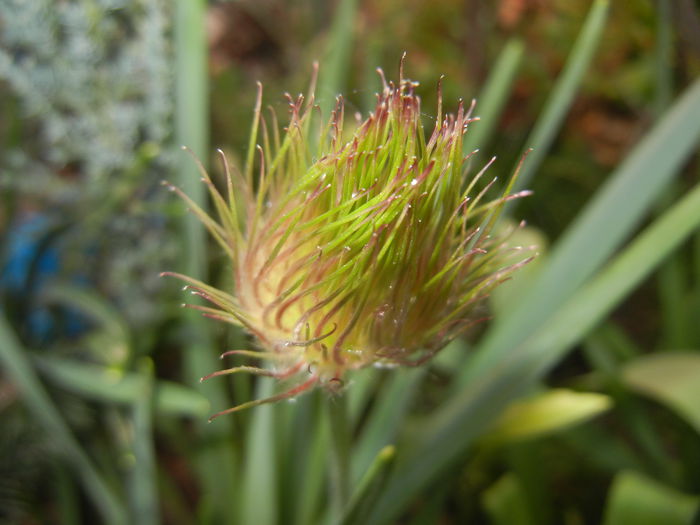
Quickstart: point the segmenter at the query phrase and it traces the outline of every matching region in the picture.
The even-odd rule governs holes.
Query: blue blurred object
[[[19,305],[22,311],[10,313],[19,315],[24,325],[24,333],[33,343],[46,343],[50,338],[63,336],[74,337],[84,332],[87,327],[85,320],[77,312],[64,308],[58,310],[55,314],[38,299],[43,288],[58,276],[61,269],[61,256],[58,244],[52,234],[56,232],[56,226],[48,216],[39,212],[32,212],[20,217],[8,230],[3,251],[2,266],[0,274],[0,293],[11,300],[4,303]],[[81,276],[74,276],[71,280],[85,282]],[[59,315],[62,322],[57,323]]]

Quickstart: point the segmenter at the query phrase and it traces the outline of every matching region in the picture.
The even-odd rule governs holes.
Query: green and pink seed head
[[[461,101],[455,114],[443,115],[439,83],[437,117],[431,134],[427,138],[421,120],[420,100],[414,93],[416,84],[401,77],[397,86],[385,80],[374,111],[347,138],[343,131],[344,107],[340,98],[326,126],[313,132],[312,117],[315,111],[312,85],[308,99],[288,97],[291,119],[280,135],[273,113],[270,127],[262,115],[262,89],[260,85],[246,167],[242,174],[230,168],[222,154],[227,178],[225,197],[218,191],[200,164],[200,173],[209,188],[217,218],[211,217],[178,190],[231,260],[235,284],[233,292],[220,290],[180,274],[194,293],[206,299],[212,306],[191,305],[211,317],[245,327],[256,339],[262,350],[235,350],[224,353],[245,355],[270,361],[270,368],[244,366],[221,370],[206,377],[245,372],[292,380],[295,386],[275,396],[238,405],[214,416],[293,396],[318,384],[337,391],[348,371],[372,365],[420,365],[467,328],[483,319],[481,304],[490,291],[530,258],[515,258],[503,235],[494,235],[494,227],[505,202],[528,193],[510,194],[514,176],[499,197],[486,199],[493,183],[479,182],[489,164],[473,176],[466,176],[467,157],[462,156],[462,138],[473,118]]]

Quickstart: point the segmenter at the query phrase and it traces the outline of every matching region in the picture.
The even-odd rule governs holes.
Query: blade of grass
[[[494,418],[513,399],[538,380],[600,321],[674,249],[700,225],[700,184],[695,189],[647,229],[621,254],[554,314],[536,332],[512,347],[512,356],[491,369],[460,392],[424,426],[429,430],[422,442],[396,472],[389,483],[370,520],[370,524],[391,522],[405,506],[443,470],[461,458],[473,440],[492,424]]]
[[[330,426],[331,458],[330,468],[331,490],[331,514],[334,522],[339,519],[347,505],[350,495],[350,474],[351,428],[348,419],[347,399],[341,395],[334,398],[327,397],[324,402]]]
[[[341,525],[351,525],[362,523],[366,520],[367,515],[371,513],[375,501],[379,494],[379,490],[384,484],[390,472],[397,451],[393,445],[387,445],[379,451],[360,480],[348,506],[347,510],[342,520],[340,521]]]
[[[65,456],[80,478],[87,493],[104,519],[105,523],[119,525],[127,523],[127,513],[123,504],[103,479],[90,459],[71,432],[66,422],[47,394],[31,365],[26,352],[20,344],[4,316],[0,315],[0,361],[8,376],[16,385],[22,394],[22,398],[38,422],[51,437],[52,441],[56,443],[57,447]]]
[[[471,366],[463,371],[459,384],[464,385],[474,378],[478,377],[500,360],[566,301],[576,289],[597,270],[631,232],[654,202],[655,197],[672,178],[694,149],[700,135],[700,80],[697,80],[684,94],[669,111],[664,118],[639,144],[599,191],[543,262],[542,269],[529,289],[524,290],[519,303],[508,315],[495,322],[481,344]]]
[[[524,46],[520,38],[511,38],[505,45],[489,75],[477,99],[476,113],[480,120],[470,126],[470,130],[465,137],[463,148],[465,155],[470,153],[477,148],[484,150],[488,144],[496,128],[502,111],[509,97],[516,74],[522,61]]]
[[[674,257],[659,269],[657,286],[660,305],[660,313],[662,328],[661,347],[668,349],[686,348],[692,345],[691,338],[693,320],[688,314],[686,302],[686,293],[688,286],[685,277],[685,270],[682,257]]]
[[[269,404],[256,407],[252,414],[246,441],[246,460],[242,485],[238,487],[242,492],[242,519],[237,523],[246,523],[264,525],[272,525],[278,522],[277,507],[278,502],[277,489],[277,476],[276,469],[278,464],[276,458],[274,414],[275,406]],[[257,384],[256,393],[256,398],[260,399],[274,395],[274,382],[266,379],[260,379]]]
[[[139,366],[140,386],[137,398],[132,408],[133,434],[133,452],[135,460],[132,472],[129,487],[133,516],[137,523],[145,525],[155,525],[160,523],[157,483],[157,472],[153,439],[153,424],[152,419],[154,392],[153,364],[148,358],[144,358]]]
[[[686,314],[684,300],[685,293],[688,287],[685,281],[683,260],[679,257],[674,257],[659,269],[657,282],[659,299],[661,304],[660,312],[662,323],[662,346],[666,348],[681,348],[690,341],[688,324],[690,320]],[[654,87],[654,112],[657,117],[661,116],[671,103],[673,90],[673,36],[670,4],[663,1],[657,1],[655,7],[657,13],[656,22],[656,37],[654,59],[655,70]],[[659,203],[659,213],[680,194],[678,186],[674,185],[664,193]]]
[[[420,384],[427,371],[426,366],[407,370],[395,371],[389,379],[388,384],[383,385],[373,403],[373,407],[352,454],[352,479],[354,485],[366,471],[381,450],[395,440],[402,421],[409,409]]]
[[[206,0],[177,0],[174,9],[174,25],[176,56],[176,92],[175,137],[178,144],[188,146],[205,164],[208,157],[208,120],[207,51],[205,31],[205,12],[207,4]],[[214,425],[208,425],[203,417],[198,428],[202,438],[210,442],[212,446],[198,447],[195,456],[198,474],[202,484],[200,517],[204,522],[233,523],[231,508],[236,505],[237,490],[234,481],[235,464],[234,449],[227,441],[233,430],[230,418],[225,418]],[[229,405],[223,382],[211,381],[200,383],[200,378],[218,368],[219,364],[204,319],[189,309],[183,312],[182,323],[187,327],[183,360],[186,381],[205,395],[216,409]],[[204,228],[194,215],[188,214],[182,220],[181,272],[201,280],[206,280],[206,245]],[[205,209],[205,189],[193,163],[180,162],[178,174],[178,185],[196,204]]]
[[[278,414],[283,411],[285,425],[284,432],[280,432],[280,421],[275,422],[278,430],[277,443],[277,450],[280,460],[278,467],[278,475],[280,479],[280,515],[285,518],[285,523],[296,525],[294,517],[298,515],[302,492],[306,487],[310,459],[312,454],[313,439],[309,439],[313,434],[319,411],[320,392],[316,391],[302,396],[294,403],[287,403],[277,407]],[[305,483],[300,486],[299,481],[303,479]]]
[[[368,86],[361,92],[361,109],[364,115],[373,110],[376,104],[376,94],[381,88],[373,89],[369,89],[369,86],[380,86],[380,79],[376,71],[377,66],[381,63],[381,53],[383,46],[383,40],[381,36],[371,33],[363,37],[363,56],[362,81],[361,85]]]
[[[633,358],[641,354],[642,351],[638,344],[629,337],[629,335],[613,322],[609,321],[601,325],[596,331],[596,336],[608,349],[618,362]]]
[[[129,337],[127,326],[119,313],[112,305],[93,290],[70,285],[56,283],[48,286],[42,290],[43,299],[50,302],[57,302],[75,308],[98,324],[116,341],[127,342]]]
[[[38,369],[49,380],[69,391],[88,399],[113,404],[131,404],[138,401],[141,379],[136,373],[124,373],[106,367],[83,363],[73,360],[51,356],[33,355],[33,359]],[[186,416],[204,419],[211,410],[208,400],[199,392],[176,383],[160,380],[154,384],[154,407],[157,412],[166,415]]]
[[[351,423],[353,426],[357,424],[362,416],[371,398],[376,386],[381,378],[382,371],[375,368],[371,368],[362,370],[358,373],[351,376],[350,384],[345,394],[348,398],[348,410]]]
[[[671,5],[667,2],[663,0],[656,0],[655,4],[655,8],[657,12],[656,23],[656,40],[654,61],[655,67],[655,98],[654,102],[656,115],[661,115],[671,103],[673,90],[673,71],[672,67],[673,51],[673,36],[671,12]]]
[[[328,451],[330,447],[330,432],[328,419],[321,409],[319,401],[313,424],[310,428],[310,445],[309,457],[304,466],[303,482],[299,490],[298,499],[295,516],[295,523],[299,525],[309,525],[318,523],[318,512],[326,481]],[[316,395],[325,395],[323,392]]]
[[[595,0],[589,12],[582,28],[551,93],[530,134],[526,140],[524,150],[533,149],[523,166],[513,189],[514,193],[527,187],[527,186],[544,159],[570,107],[579,86],[595,52],[601,40],[601,36],[606,23],[609,4],[608,0]],[[516,204],[514,200],[508,207],[512,210]]]
[[[53,467],[53,477],[55,489],[57,505],[57,510],[56,514],[59,518],[60,523],[70,524],[83,522],[79,502],[79,497],[73,480],[68,470],[65,465],[55,464]]]
[[[339,0],[330,31],[326,54],[321,65],[319,84],[319,98],[318,102],[324,119],[328,118],[335,104],[335,99],[343,90],[349,67],[350,57],[354,31],[358,0]]]
[[[630,447],[627,438],[600,426],[590,426],[579,428],[564,434],[563,441],[580,455],[586,458],[587,462],[596,468],[604,471],[611,475],[623,469],[632,469],[644,472],[645,466],[634,449]]]
[[[615,399],[616,411],[620,416],[626,427],[632,430],[632,434],[646,455],[647,463],[651,465],[650,472],[662,473],[668,482],[673,482],[678,479],[674,476],[679,472],[677,462],[665,449],[663,442],[651,418],[642,405],[623,387],[619,376],[621,371],[618,360],[604,338],[596,331],[589,336],[584,343],[583,352],[592,369],[596,369],[605,375],[608,383],[608,388]]]

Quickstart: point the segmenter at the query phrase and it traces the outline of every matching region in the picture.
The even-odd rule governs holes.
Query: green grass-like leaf
[[[46,375],[47,379],[68,390],[91,400],[112,404],[133,404],[141,397],[142,377],[138,374],[131,372],[126,373],[109,368],[68,359],[49,356],[35,356],[35,361],[40,371]],[[211,410],[209,402],[205,396],[193,389],[170,381],[158,380],[154,386],[154,410],[163,415],[186,416],[204,420]]]
[[[513,37],[506,43],[498,57],[477,99],[476,114],[481,120],[472,124],[464,140],[463,150],[466,155],[478,148],[483,152],[497,128],[500,116],[510,94],[518,70],[522,62],[524,51],[524,44],[520,39]]]
[[[696,116],[700,111],[700,81],[696,81],[675,104],[665,117],[635,148],[623,164],[616,170],[551,251],[551,256],[544,262],[536,280],[521,297],[519,307],[495,324],[483,341],[473,366],[466,370],[462,378],[462,385],[480,375],[504,357],[520,342],[531,333],[589,278],[621,244],[639,222],[665,184],[669,182],[693,150],[700,135],[700,121]]]
[[[207,4],[204,0],[177,0],[174,5],[175,69],[176,102],[175,115],[175,142],[190,148],[199,159],[206,159],[209,146],[207,47],[205,31],[205,12]],[[202,418],[200,430],[202,437],[218,445],[203,448],[194,455],[203,493],[200,503],[200,517],[222,523],[234,523],[228,506],[237,493],[234,478],[235,464],[234,449],[226,442],[233,428],[229,422],[209,426]],[[222,382],[211,381],[200,384],[199,379],[218,368],[217,353],[212,347],[210,334],[205,320],[195,313],[188,311],[183,314],[183,322],[187,327],[187,333],[183,364],[186,382],[205,394],[215,407],[227,406],[226,394]],[[197,218],[189,214],[181,219],[181,233],[182,245],[180,249],[183,272],[197,279],[206,280],[207,248],[204,229]],[[190,163],[180,162],[178,172],[178,185],[200,208],[205,209],[205,185],[200,183],[195,169]]]
[[[525,150],[533,148],[533,152],[528,155],[528,160],[523,167],[519,178],[513,190],[517,191],[528,186],[532,178],[546,156],[560,126],[567,114],[590,63],[594,53],[600,43],[602,34],[607,18],[609,0],[595,0],[567,60],[566,64],[532,130],[525,142]]]
[[[127,512],[123,503],[108,485],[84,450],[71,432],[66,422],[50,398],[33,369],[26,352],[22,347],[4,317],[0,315],[0,359],[6,372],[22,393],[23,400],[33,415],[51,437],[82,481],[85,490],[106,522],[111,525],[122,525],[127,523]]]

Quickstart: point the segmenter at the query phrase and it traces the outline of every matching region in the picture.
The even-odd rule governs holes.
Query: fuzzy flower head
[[[223,355],[238,354],[269,361],[269,367],[240,366],[216,372],[207,377],[243,372],[286,379],[292,387],[275,396],[238,405],[219,414],[290,397],[318,385],[337,391],[349,371],[372,365],[420,365],[467,328],[481,320],[481,303],[487,294],[527,260],[515,260],[502,235],[494,235],[494,226],[505,201],[524,194],[509,195],[514,176],[501,194],[489,198],[492,183],[481,180],[485,169],[467,177],[461,142],[472,118],[460,101],[456,114],[443,115],[439,83],[437,115],[432,133],[427,137],[421,121],[420,99],[413,93],[417,84],[401,77],[398,85],[385,80],[374,111],[350,133],[344,132],[344,106],[340,98],[328,122],[319,128],[312,123],[315,110],[312,85],[309,97],[289,98],[290,124],[279,133],[274,114],[267,124],[261,112],[262,89],[259,85],[247,162],[242,174],[230,168],[222,156],[226,172],[226,190],[220,194],[203,168],[200,173],[209,188],[217,218],[209,216],[183,194],[191,209],[197,214],[232,262],[234,289],[223,291],[182,275],[192,292],[208,301],[209,306],[190,305],[210,317],[242,326],[256,338],[259,350],[232,350]]]

